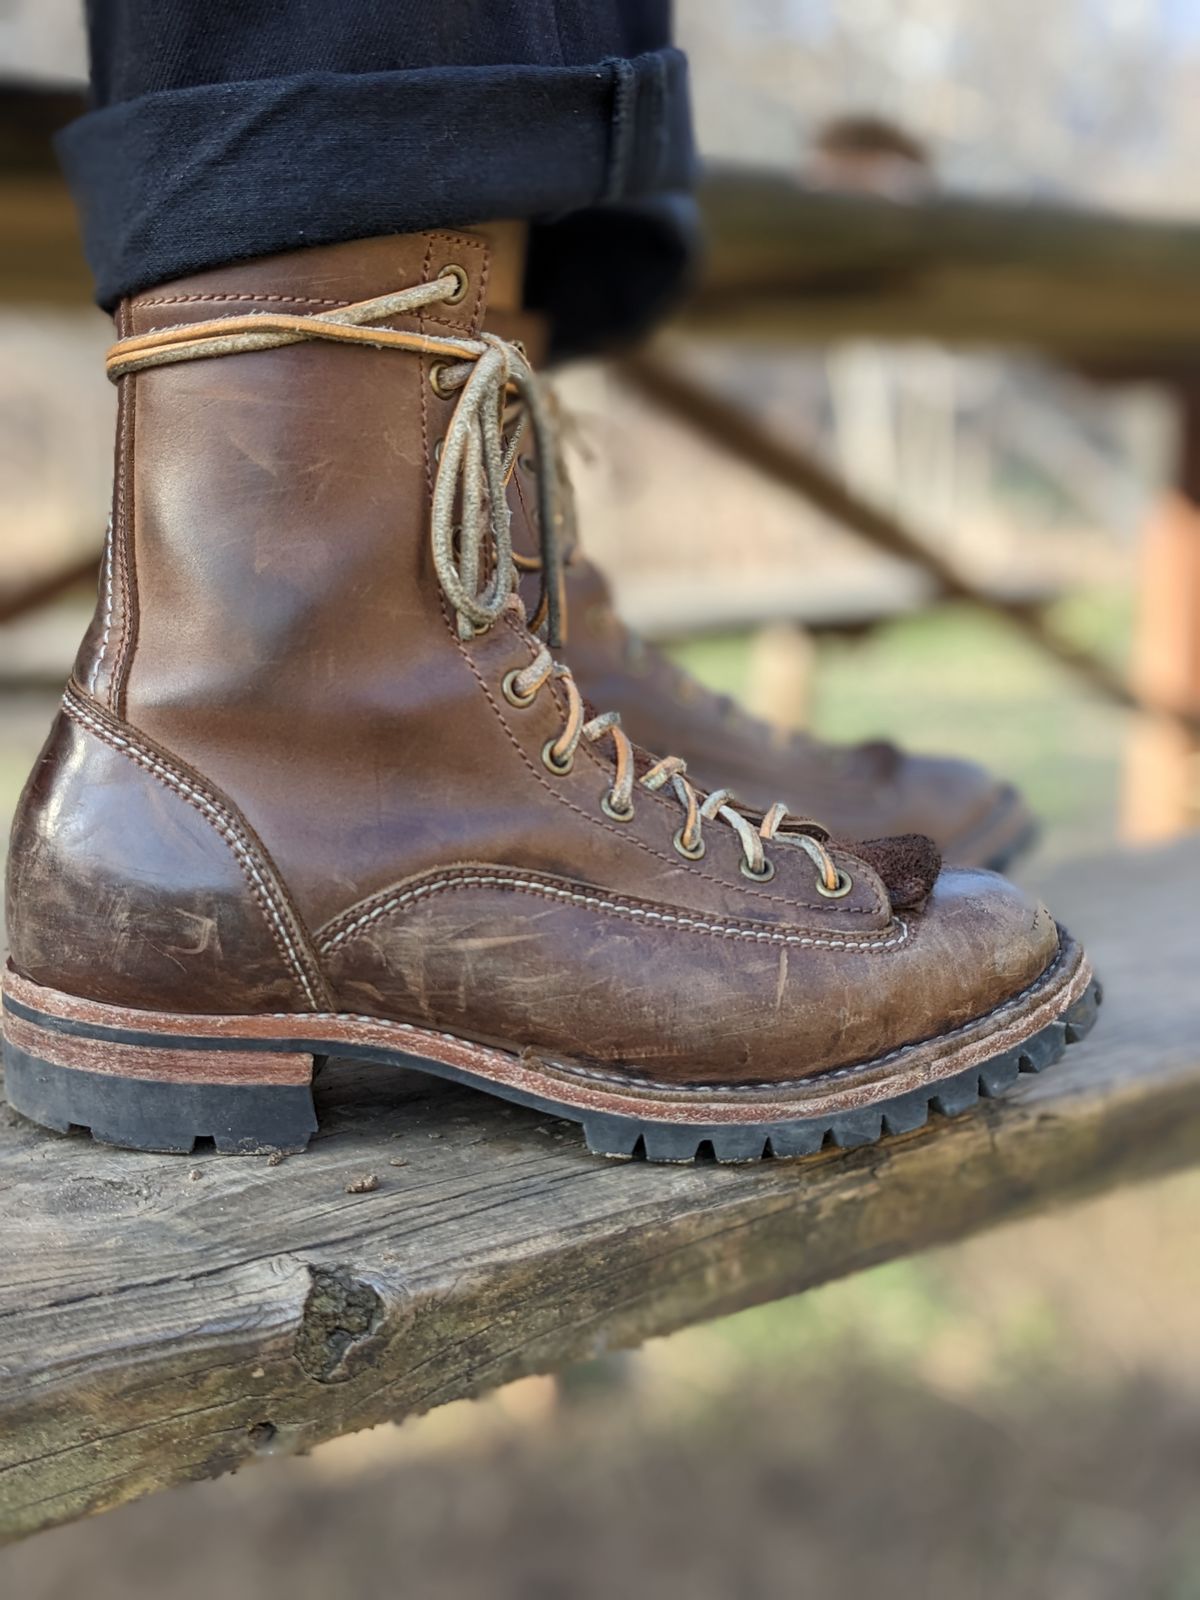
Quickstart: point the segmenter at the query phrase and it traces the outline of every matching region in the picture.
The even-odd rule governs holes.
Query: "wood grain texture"
[[[1088,938],[1109,995],[1099,1029],[1058,1066],[977,1113],[876,1147],[745,1169],[607,1164],[585,1154],[577,1129],[395,1071],[332,1067],[318,1089],[324,1128],[308,1153],[272,1167],[266,1159],[140,1156],[41,1133],[0,1107],[0,1534],[8,1540],[179,1482],[224,1472],[265,1454],[288,1451],[782,1295],[1063,1199],[1191,1162],[1200,1154],[1200,842],[1083,863],[1045,886],[1054,906]]]

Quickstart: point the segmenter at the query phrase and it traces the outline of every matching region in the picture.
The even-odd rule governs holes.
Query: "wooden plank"
[[[1119,358],[1141,370],[1171,370],[1186,363],[1200,337],[1200,228],[1196,224],[1134,217],[1067,205],[936,194],[906,204],[873,196],[813,192],[783,174],[730,167],[709,172],[699,188],[707,245],[705,269],[683,316],[689,331],[720,335],[825,342],[845,337],[928,338],[950,343],[1017,344],[1076,358]]]
[[[1101,1028],[1059,1066],[978,1114],[873,1148],[754,1168],[611,1166],[585,1155],[575,1129],[399,1073],[334,1069],[320,1092],[325,1130],[307,1155],[274,1166],[260,1159],[162,1158],[103,1151],[81,1140],[45,1136],[4,1111],[0,1118],[0,1531],[9,1539],[178,1483],[417,1411],[821,1282],[1069,1197],[1192,1162],[1200,1151],[1200,994],[1194,981],[1200,917],[1200,845],[1194,840],[1156,853],[1086,863],[1050,884],[1056,901],[1090,939],[1110,996]]]
[[[60,182],[52,142],[58,132],[87,109],[87,87],[80,83],[0,77],[0,175],[36,175]]]
[[[55,176],[10,176],[0,171],[0,235],[4,240],[4,249],[0,256],[0,302],[53,307],[80,307],[91,302],[91,278],[85,263],[74,206],[62,180]]]
[[[11,589],[0,587],[0,626],[25,617],[60,598],[74,588],[86,583],[94,585],[98,575],[100,557],[98,553],[90,552],[83,556],[74,554],[55,569],[17,588]]]
[[[84,260],[76,212],[55,158],[52,141],[58,131],[86,110],[86,90],[78,84],[0,80],[0,234],[5,244],[0,256],[0,302],[53,307],[76,307],[88,304],[92,296],[90,275]]]

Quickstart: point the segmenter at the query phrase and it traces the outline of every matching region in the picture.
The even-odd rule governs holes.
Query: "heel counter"
[[[144,745],[95,706],[70,691],[20,800],[13,828],[7,874],[7,912],[11,959],[21,976],[90,999],[139,1008],[207,1012],[323,1009],[329,1001],[304,931],[255,840],[238,837],[237,825],[163,753]]]

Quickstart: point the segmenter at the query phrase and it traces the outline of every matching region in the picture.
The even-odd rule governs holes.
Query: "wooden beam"
[[[0,233],[6,244],[0,256],[0,302],[56,307],[81,307],[91,302],[91,279],[83,257],[77,217],[70,197],[61,179],[53,176],[11,176],[0,173]]]
[[[61,182],[53,149],[53,139],[60,130],[87,110],[87,87],[81,83],[0,78],[0,175],[39,176]]]
[[[81,85],[0,81],[0,235],[5,241],[0,257],[0,302],[56,307],[87,305],[91,299],[91,280],[84,261],[74,206],[56,162],[51,140],[62,127],[86,110],[86,97]]]
[[[1118,358],[1144,374],[1186,365],[1200,340],[1200,226],[1192,222],[1137,218],[1064,204],[935,194],[908,204],[873,196],[814,192],[785,175],[750,168],[709,170],[699,190],[707,246],[705,266],[683,316],[689,331],[781,341],[830,342],[841,338],[934,339],[943,342],[1033,347],[1070,358]]]
[[[324,1131],[307,1154],[274,1166],[265,1158],[155,1157],[105,1151],[82,1139],[48,1136],[0,1110],[0,1530],[8,1540],[174,1485],[417,1411],[823,1282],[1062,1200],[1195,1161],[1200,1150],[1200,991],[1195,983],[1200,845],[1195,841],[1154,854],[1086,861],[1049,884],[1055,907],[1088,938],[1109,996],[1099,1028],[1058,1066],[977,1113],[866,1149],[750,1168],[611,1165],[585,1155],[576,1129],[400,1073],[334,1068],[320,1087]]]
[[[61,566],[29,583],[20,587],[0,589],[0,626],[24,617],[58,599],[83,583],[95,584],[98,576],[100,557],[95,551],[81,556],[73,556]]]

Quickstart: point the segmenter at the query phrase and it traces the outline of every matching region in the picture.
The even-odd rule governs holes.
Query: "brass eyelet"
[[[617,822],[624,823],[631,821],[636,813],[631,799],[624,810],[617,809],[611,802],[611,790],[605,792],[600,798],[600,806],[603,813],[611,819]]]
[[[502,693],[509,704],[517,708],[525,708],[532,704],[538,689],[534,689],[523,695],[516,687],[516,682],[521,670],[515,668],[506,673],[502,682]]]
[[[768,858],[764,857],[762,870],[755,871],[743,857],[740,863],[740,868],[742,875],[753,881],[765,883],[770,881],[774,878],[776,869],[774,863]]]
[[[673,845],[677,852],[687,860],[700,860],[706,853],[706,843],[702,835],[694,847],[688,847],[683,841],[683,828],[681,827],[675,834],[673,838]]]
[[[470,287],[469,277],[465,268],[455,263],[451,263],[439,268],[438,278],[453,277],[458,281],[458,288],[451,294],[445,296],[441,303],[445,305],[455,305],[460,303],[465,299]]]
[[[836,899],[842,898],[849,894],[853,887],[853,880],[850,874],[839,867],[837,873],[837,885],[833,888],[827,887],[821,877],[817,877],[816,884],[818,893],[827,898]]]
[[[445,360],[436,360],[431,365],[429,371],[429,378],[430,384],[435,393],[440,399],[447,400],[453,398],[454,391],[445,387],[441,381],[441,374],[450,367],[451,363]]]
[[[573,751],[562,762],[553,753],[553,749],[558,740],[552,738],[547,740],[542,748],[541,757],[544,765],[554,776],[565,776],[572,770],[574,759]]]
[[[432,457],[435,465],[440,463],[442,457],[445,439],[438,439],[433,446]]]

